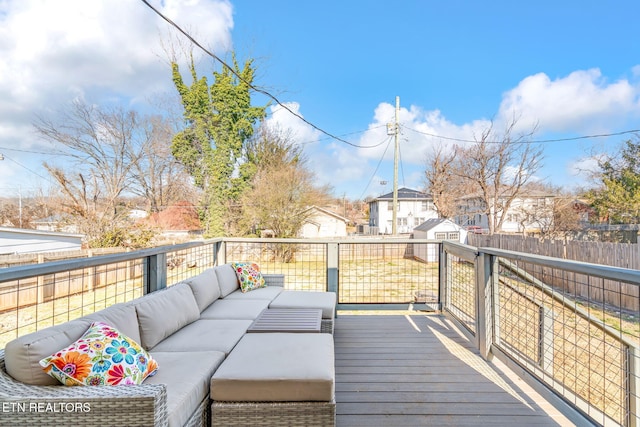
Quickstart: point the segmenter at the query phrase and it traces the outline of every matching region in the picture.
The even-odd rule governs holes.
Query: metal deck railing
[[[230,261],[256,261],[265,273],[285,273],[287,289],[332,291],[338,294],[338,309],[394,309],[439,310],[458,322],[476,344],[480,354],[489,359],[493,355],[525,372],[597,424],[635,426],[639,425],[640,319],[640,271],[582,263],[486,248],[477,248],[448,242],[408,239],[305,240],[301,239],[234,239],[226,238],[96,257],[0,269],[0,348],[15,337],[82,316],[116,303],[130,300],[196,275],[207,268]],[[615,301],[626,300],[624,311]],[[630,311],[628,300],[639,302]]]

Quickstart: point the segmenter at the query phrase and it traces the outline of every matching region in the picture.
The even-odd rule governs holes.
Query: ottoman
[[[335,426],[335,378],[333,337],[327,334],[281,333],[264,333],[260,334],[246,334],[218,368],[211,378],[210,396],[213,402],[211,408],[211,426],[277,426],[282,425]]]
[[[333,333],[333,325],[335,316],[336,298],[336,294],[332,292],[298,291],[283,291],[269,304],[269,308],[316,308],[322,310],[322,315],[321,332],[328,333]]]

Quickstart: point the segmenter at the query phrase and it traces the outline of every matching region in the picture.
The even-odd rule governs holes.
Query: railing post
[[[145,288],[147,294],[161,289],[166,288],[167,280],[167,268],[166,253],[161,253],[147,257],[147,268],[145,282]]]
[[[491,255],[480,252],[476,260],[476,336],[477,346],[482,357],[488,360],[491,356],[492,334],[493,304],[493,277],[495,258]]]
[[[640,349],[634,346],[629,345],[627,355],[628,353],[628,394],[629,398],[628,402],[629,424],[630,427],[636,427],[640,426],[640,376]]]
[[[539,363],[545,374],[553,375],[554,367],[554,311],[542,305],[539,307],[540,325],[540,346],[539,344],[540,359]]]
[[[337,243],[331,242],[327,244],[327,291],[337,293],[339,284],[339,244]]]
[[[213,247],[214,249],[214,265],[221,265],[226,264],[226,242],[221,240],[221,241],[214,243]]]
[[[448,292],[447,287],[447,254],[444,248],[444,243],[441,241],[438,245],[439,251],[439,279],[438,296],[438,300],[439,310],[444,310],[447,299]]]

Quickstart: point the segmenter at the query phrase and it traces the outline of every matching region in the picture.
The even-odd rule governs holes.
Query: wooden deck
[[[515,426],[543,426],[574,425],[508,370],[499,370],[500,364],[488,363],[481,358],[470,342],[443,316],[432,314],[400,315],[341,315],[336,320],[335,335],[337,426]]]

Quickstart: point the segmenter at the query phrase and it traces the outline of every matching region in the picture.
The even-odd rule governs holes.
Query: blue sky
[[[392,190],[392,145],[383,156],[387,143],[385,124],[393,120],[395,96],[400,96],[402,125],[400,185],[422,189],[425,156],[436,144],[452,145],[446,138],[471,139],[493,120],[497,128],[516,113],[522,131],[538,123],[535,139],[555,139],[640,129],[640,36],[636,33],[640,2],[629,0],[607,3],[600,1],[409,1],[284,1],[155,0],[150,2],[221,57],[227,58],[232,47],[241,59],[254,58],[258,70],[255,84],[264,87],[315,125],[356,145],[379,147],[359,149],[328,138],[279,108],[270,109],[269,122],[291,130],[304,148],[320,183],[333,185],[335,195],[359,198]],[[51,147],[34,137],[30,126],[36,114],[48,113],[78,97],[94,103],[119,102],[130,108],[149,109],[148,100],[154,93],[172,93],[169,70],[159,42],[170,29],[140,1],[72,0],[0,0],[0,97],[0,151],[5,157],[0,167],[0,192],[40,188],[47,177],[41,165]],[[593,166],[591,155],[615,149],[627,136],[544,143],[544,166],[536,176],[567,188],[587,184],[585,176],[575,172]],[[199,70],[209,72],[213,63],[202,57]],[[413,130],[443,137],[428,137]],[[267,102],[257,95],[255,103]]]

